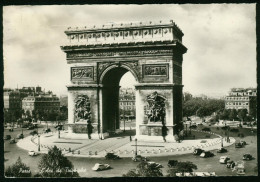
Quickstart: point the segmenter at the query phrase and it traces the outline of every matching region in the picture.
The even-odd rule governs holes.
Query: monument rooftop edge
[[[167,41],[178,40],[181,44],[183,35],[184,35],[178,26],[172,21],[166,23],[161,21],[154,23],[152,21],[148,22],[131,23],[127,23],[115,24],[113,23],[109,25],[103,25],[99,27],[98,26],[88,27],[84,27],[78,28],[80,27],[73,28],[69,27],[65,32],[67,36],[67,41],[64,46],[85,45],[111,44],[118,43],[142,42],[161,41]]]

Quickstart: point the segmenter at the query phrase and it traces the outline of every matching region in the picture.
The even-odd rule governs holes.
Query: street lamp
[[[187,129],[187,124],[188,126],[187,122],[185,122],[186,128],[186,135],[185,133],[186,137],[188,136]]]
[[[136,145],[135,152],[135,156],[137,156],[137,138],[135,138],[135,147]]]
[[[221,137],[221,148],[223,148],[223,137]]]
[[[58,127],[58,138],[60,138],[60,131]]]
[[[38,151],[40,151],[40,135],[38,133]]]

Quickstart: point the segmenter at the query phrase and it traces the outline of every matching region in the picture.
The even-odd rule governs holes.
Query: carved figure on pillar
[[[90,102],[89,97],[86,95],[79,95],[75,100],[75,116],[76,122],[80,121],[81,120],[85,120],[88,122],[86,123],[91,123],[91,122],[90,118],[91,119]]]
[[[150,95],[147,96],[148,107],[147,108],[146,114],[149,120],[149,122],[162,122],[163,126],[164,125],[165,115],[165,99],[163,97],[159,96],[157,92],[155,92]]]

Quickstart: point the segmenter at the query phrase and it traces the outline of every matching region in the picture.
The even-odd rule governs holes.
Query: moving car
[[[247,144],[246,143],[245,141],[240,141],[240,142],[243,146]]]
[[[30,135],[37,135],[38,134],[36,130],[35,130],[31,132],[30,131]]]
[[[229,168],[234,168],[235,166],[235,162],[231,160],[227,161],[226,167]]]
[[[47,129],[43,129],[44,133],[52,132],[51,131],[51,129],[49,128]]]
[[[213,157],[215,155],[213,153],[209,151],[204,151],[206,152],[202,152],[200,155],[200,157],[205,158],[209,157]]]
[[[242,148],[243,146],[240,142],[239,143],[235,143],[235,148]]]
[[[243,160],[252,160],[253,158],[251,154],[244,154],[243,156]]]
[[[154,167],[155,168],[163,168],[163,166],[161,164],[151,161],[146,163],[149,163],[147,164]]]
[[[120,157],[119,156],[114,154],[115,153],[107,153],[105,157],[106,159],[110,159],[115,160],[116,159],[120,159]]]
[[[6,135],[4,138],[4,140],[10,140],[11,139],[11,135]]]
[[[227,149],[226,149],[222,147],[216,151],[218,152],[216,153],[223,153],[227,152]]]
[[[167,165],[169,166],[167,167],[173,167],[177,165],[178,161],[176,160],[169,160]]]
[[[193,154],[195,155],[199,155],[203,152],[205,151],[199,148],[197,148],[195,149],[194,150]]]
[[[105,164],[97,163],[93,166],[95,167],[92,167],[92,170],[96,171],[100,171],[110,169],[111,168],[109,164]]]
[[[30,126],[26,129],[29,130],[35,129],[34,128],[34,126]]]
[[[36,156],[38,154],[34,151],[30,151],[28,152],[29,156]]]
[[[22,134],[18,134],[16,138],[19,139],[25,138],[23,137],[25,136],[21,133]]]
[[[245,173],[245,171],[244,164],[238,164],[236,168],[238,176],[239,175],[244,175]]]
[[[12,138],[9,143],[12,144],[16,143],[15,139],[13,138]]]
[[[147,161],[149,160],[145,157],[140,156],[142,155],[137,155],[133,157],[132,160],[136,162],[139,161]]]
[[[228,160],[229,162],[230,158],[226,156],[221,156],[219,162],[222,164],[226,164],[227,162]]]

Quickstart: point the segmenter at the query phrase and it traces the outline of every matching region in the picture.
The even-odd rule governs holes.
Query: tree
[[[228,111],[226,108],[220,115],[220,119],[225,120],[227,120],[229,116],[230,112],[229,108]]]
[[[236,109],[232,109],[229,114],[229,119],[234,121],[237,117],[237,110]]]
[[[177,176],[176,175],[176,173],[181,173],[182,175],[183,176],[185,172],[194,172],[192,171],[197,169],[197,166],[191,162],[189,161],[186,162],[178,162],[175,166],[168,168],[170,169],[166,172],[168,172],[168,176],[171,177]]]
[[[125,174],[123,174],[123,177],[159,177],[163,176],[162,172],[160,168],[156,167],[156,165],[147,163],[148,162],[141,161],[143,162],[139,163],[136,169],[133,169],[129,171]]]
[[[23,163],[22,162],[20,157],[18,157],[17,161],[13,165],[8,167],[5,172],[5,176],[8,177],[31,177],[31,173],[30,168]]]
[[[40,172],[35,176],[46,177],[79,177],[79,174],[74,169],[74,167],[72,163],[64,156],[63,157],[62,151],[55,146],[48,151],[48,154],[44,154],[40,160],[38,167]]]
[[[248,112],[247,113],[247,109],[242,109],[238,111],[238,118],[241,120],[240,125],[242,121],[243,122],[247,116]]]

